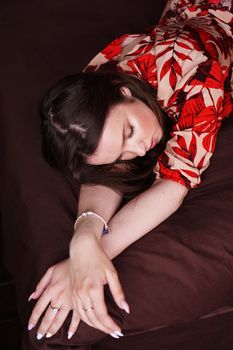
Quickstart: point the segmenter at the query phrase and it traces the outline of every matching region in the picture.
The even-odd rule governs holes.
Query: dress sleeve
[[[198,68],[196,73],[188,85],[193,87],[195,93],[182,103],[178,120],[173,127],[171,133],[171,139],[167,142],[165,150],[160,156],[154,170],[158,177],[173,180],[189,188],[197,187],[201,181],[201,173],[208,167],[210,160],[215,148],[217,134],[223,118],[224,81],[219,63],[214,61],[208,61],[208,63],[201,64]]]
[[[216,1],[214,7],[210,6],[210,1],[190,1],[189,5],[182,14],[185,18],[181,22],[181,15],[174,17],[174,8],[177,12],[177,4],[181,5],[183,1],[170,1],[171,11],[166,10],[165,15],[161,20],[165,25],[157,26],[156,59],[158,74],[158,100],[167,114],[174,118],[175,122],[171,132],[171,138],[167,143],[165,150],[160,156],[154,170],[158,177],[173,180],[189,188],[197,187],[201,181],[201,175],[208,166],[215,148],[217,135],[222,120],[232,112],[231,79],[232,53],[232,14],[227,11],[227,7],[220,8],[221,1]]]

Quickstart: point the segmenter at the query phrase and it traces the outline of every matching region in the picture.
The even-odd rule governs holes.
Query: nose
[[[136,147],[135,152],[138,156],[143,157],[146,153],[147,150],[146,149],[145,143],[141,141],[141,142],[138,143]]]

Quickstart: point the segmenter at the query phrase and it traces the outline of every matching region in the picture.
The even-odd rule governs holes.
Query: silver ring
[[[94,307],[89,307],[91,308],[84,308],[83,307],[84,311],[86,311],[86,312],[94,309]]]
[[[49,306],[52,310],[54,314],[57,314],[59,310],[59,308],[57,307],[53,307],[50,302]]]

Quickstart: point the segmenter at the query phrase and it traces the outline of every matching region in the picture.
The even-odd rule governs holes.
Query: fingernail
[[[43,334],[39,333],[37,333],[37,340],[39,340],[43,338],[45,336]]]
[[[28,329],[29,331],[34,328],[35,325],[31,323],[29,324],[28,325]]]
[[[68,339],[69,339],[73,336],[73,332],[68,332]]]
[[[120,337],[118,336],[117,336],[114,332],[110,334],[111,336],[118,339]]]
[[[129,306],[125,300],[124,300],[121,305],[122,305],[123,309],[129,314],[130,313]]]
[[[29,297],[28,300],[28,302],[32,299],[35,293],[34,291]]]
[[[52,337],[52,334],[48,332],[47,334],[46,332],[46,338],[48,338]]]
[[[115,334],[121,337],[125,335],[121,332],[119,331],[118,331],[114,331]]]

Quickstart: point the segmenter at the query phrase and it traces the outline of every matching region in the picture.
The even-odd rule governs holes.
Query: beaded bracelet
[[[102,233],[104,235],[110,233],[110,229],[105,220],[99,215],[91,211],[87,211],[83,212],[83,213],[79,215],[74,224],[74,229],[75,231],[75,227],[78,222],[78,221],[84,217],[91,215],[93,215],[97,217],[102,221],[104,225]]]

